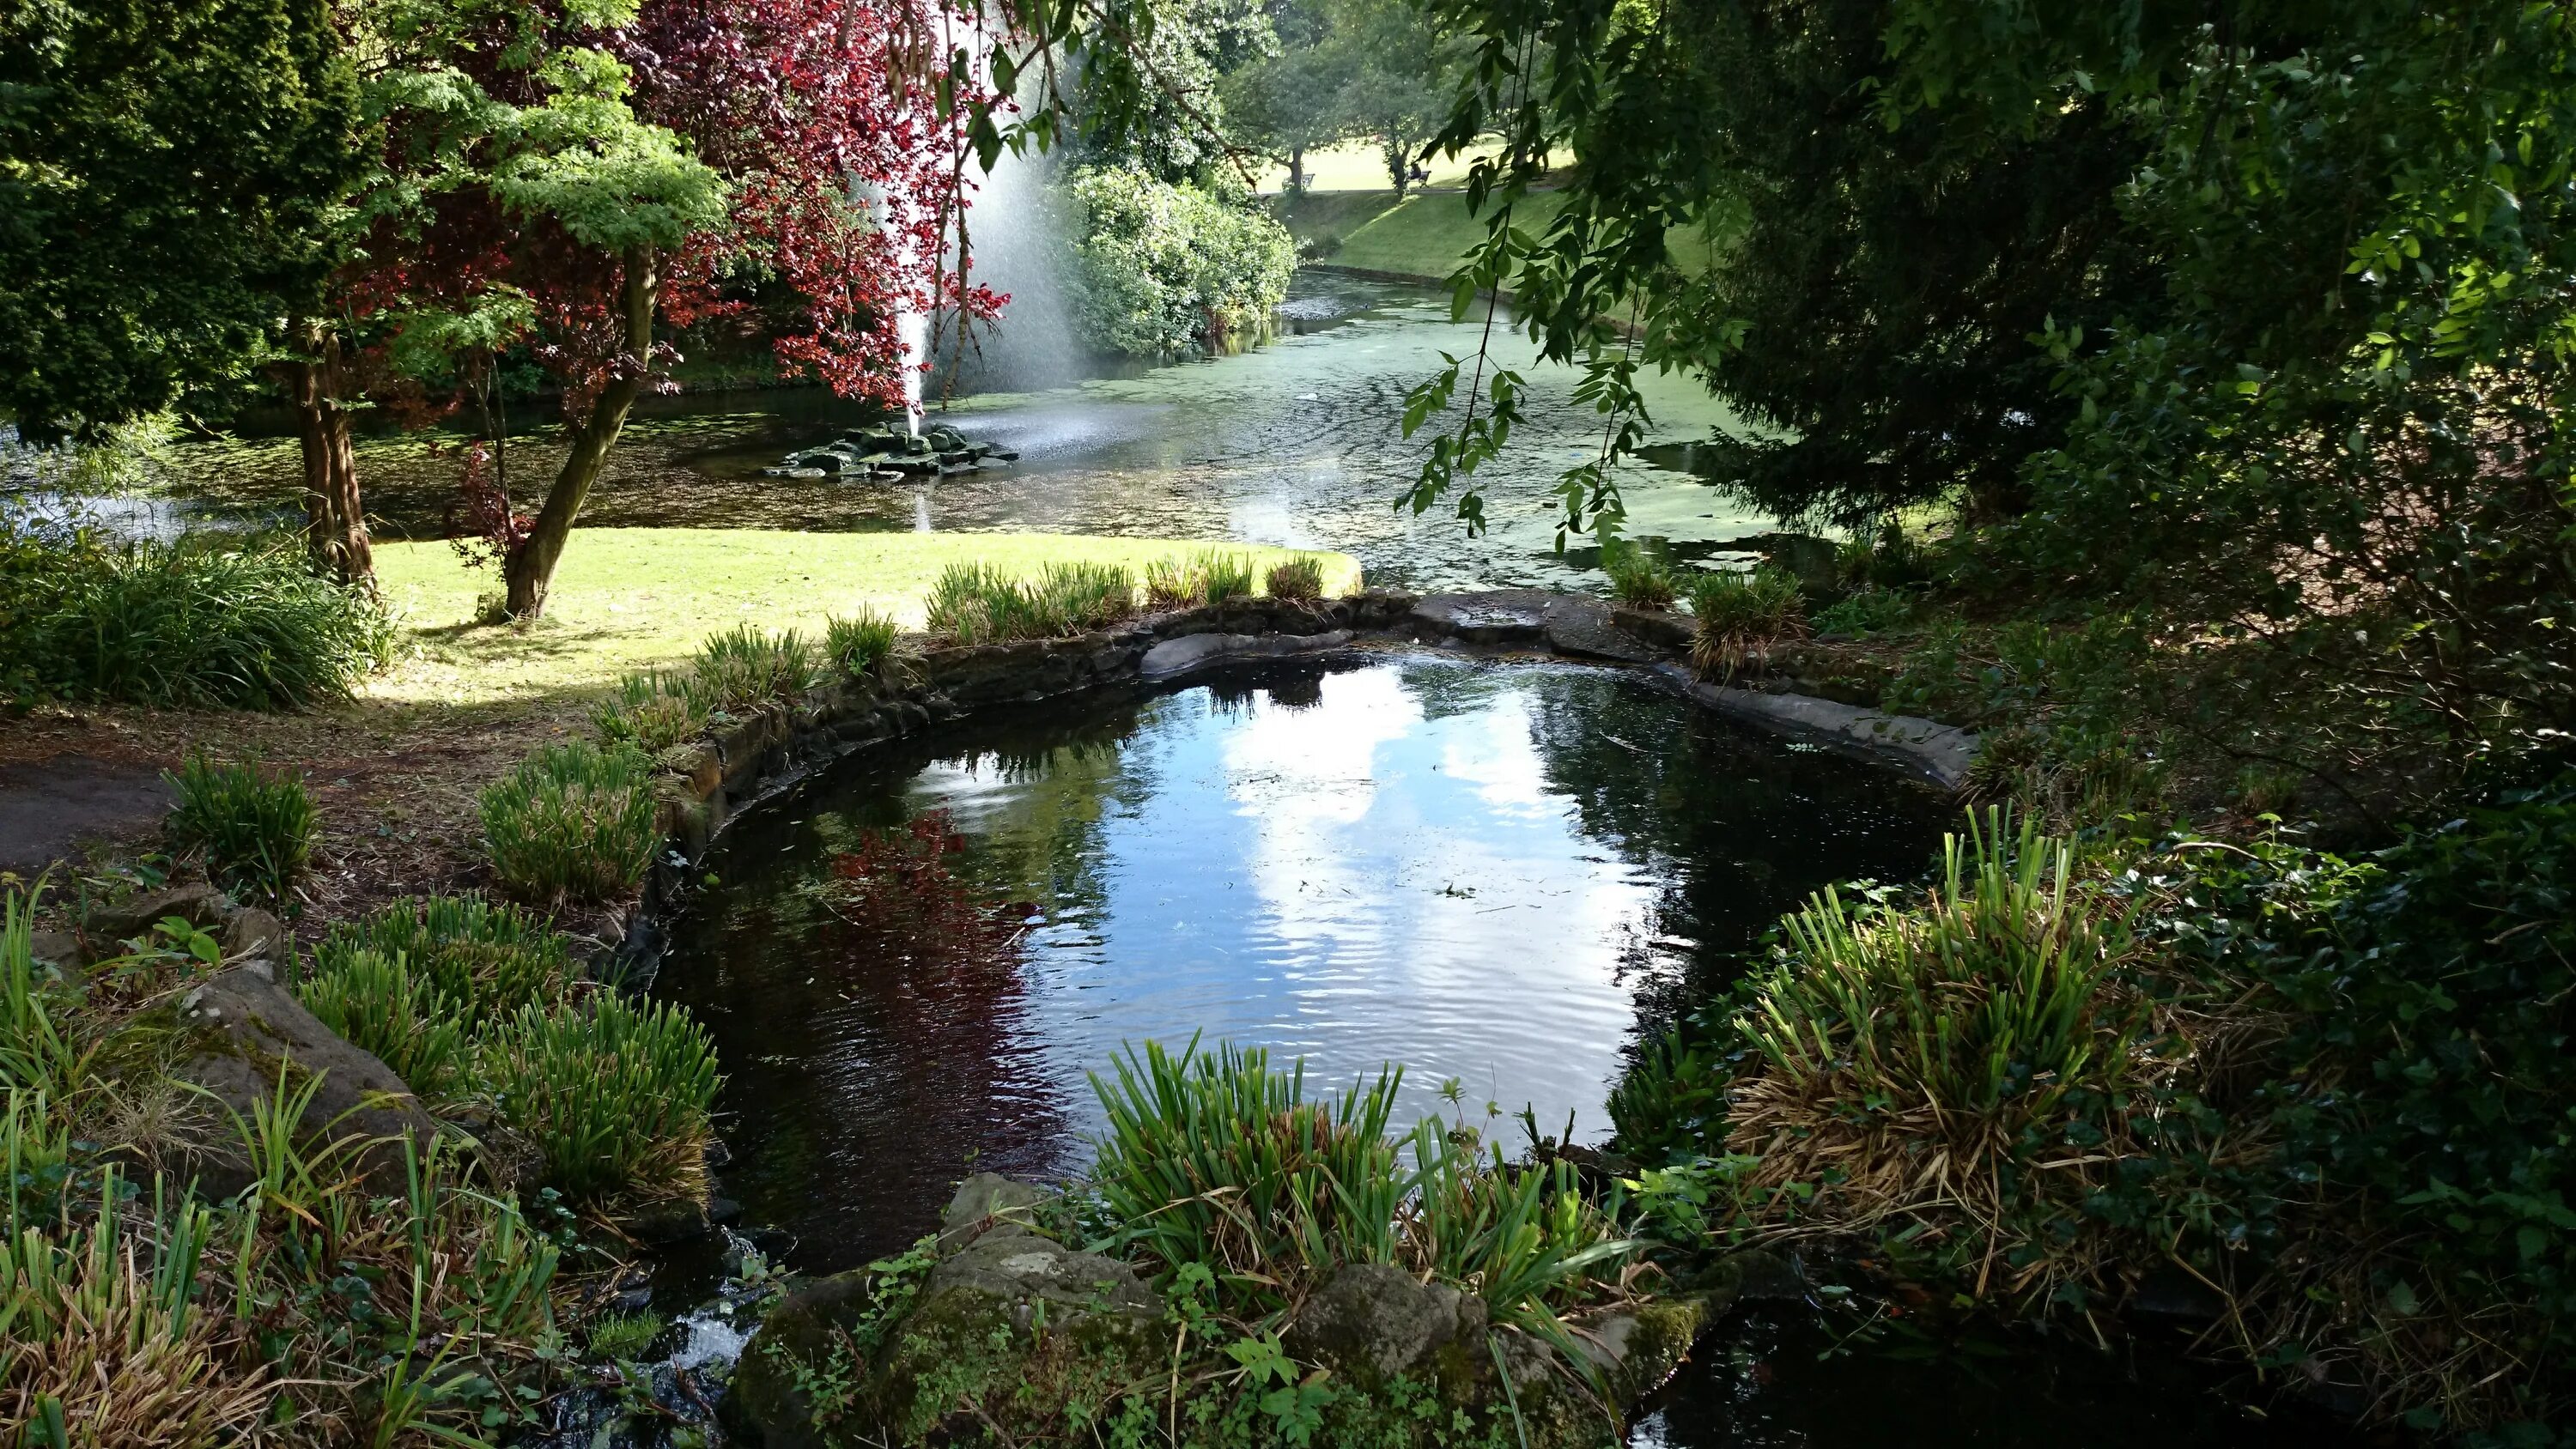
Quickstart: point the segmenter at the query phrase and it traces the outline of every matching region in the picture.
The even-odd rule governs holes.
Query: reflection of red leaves
[[[915,979],[964,978],[1011,970],[1033,905],[984,899],[952,870],[951,861],[967,844],[944,810],[929,813],[898,829],[864,831],[857,849],[833,857],[821,892],[827,908],[848,930],[834,933],[840,956],[856,965],[904,967]]]

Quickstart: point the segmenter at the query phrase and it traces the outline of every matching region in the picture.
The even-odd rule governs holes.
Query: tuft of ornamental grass
[[[709,713],[747,714],[767,706],[796,703],[818,678],[812,643],[794,629],[770,633],[746,624],[712,635],[700,647],[687,678],[687,691],[698,708]]]
[[[1482,1295],[1493,1318],[1562,1339],[1556,1310],[1620,1294],[1617,1265],[1638,1248],[1615,1231],[1615,1212],[1587,1202],[1569,1164],[1515,1166],[1460,1143],[1436,1119],[1422,1122],[1401,1142],[1386,1133],[1402,1072],[1391,1067],[1333,1097],[1308,1098],[1303,1066],[1273,1071],[1264,1051],[1223,1046],[1203,1054],[1194,1042],[1177,1057],[1153,1042],[1117,1060],[1114,1081],[1092,1078],[1109,1123],[1081,1203],[1102,1251],[1145,1254],[1170,1273],[1199,1266],[1248,1317],[1283,1307],[1344,1262],[1387,1262]]]
[[[2097,890],[2075,880],[2072,847],[1996,810],[1946,842],[1942,883],[1916,904],[1851,904],[1829,888],[1786,919],[1783,957],[1753,982],[1750,1005],[1731,1025],[1747,1054],[1725,1093],[1728,1150],[1760,1156],[1749,1185],[1757,1189],[1824,1183],[1845,1220],[1866,1225],[1893,1215],[1956,1209],[1984,1236],[1964,1252],[2006,1247],[2011,1193],[2028,1171],[2015,1155],[2034,1132],[2054,1143],[2079,1124],[2092,1148],[2032,1180],[2064,1201],[2071,1216],[2131,1143],[2125,1114],[2109,1108],[2159,1066],[2147,1048],[2148,1007],[2118,974],[2132,947],[2125,919]],[[2081,1267],[2039,1254],[2017,1263],[2025,1283]]]
[[[630,744],[652,756],[705,733],[709,714],[686,676],[653,670],[627,673],[614,694],[593,707],[590,719],[608,744]]]
[[[1143,586],[1147,607],[1157,611],[1167,611],[1192,607],[1204,601],[1204,583],[1187,558],[1166,556],[1148,562],[1143,575]]]
[[[465,1086],[471,1066],[470,1020],[462,1004],[440,989],[429,973],[413,970],[401,955],[360,949],[339,956],[298,983],[295,993],[300,1002],[337,1035],[379,1058],[423,1100],[435,1104],[454,1100]]]
[[[578,741],[547,747],[483,790],[480,803],[486,854],[506,894],[533,904],[598,901],[616,896],[640,882],[660,841],[650,759],[626,745],[605,750]]]
[[[611,1362],[628,1362],[640,1358],[662,1334],[668,1323],[663,1317],[648,1310],[628,1312],[607,1312],[594,1317],[588,1325],[587,1342],[591,1354],[598,1359]]]
[[[1606,554],[1603,565],[1614,602],[1628,607],[1652,610],[1670,610],[1680,594],[1681,579],[1665,559],[1627,543]]]
[[[0,687],[39,695],[115,700],[157,707],[287,710],[347,698],[366,675],[390,660],[394,636],[392,624],[373,597],[316,575],[299,541],[283,536],[248,540],[205,538],[108,544],[85,532],[58,534],[0,525]]]
[[[371,955],[397,959],[444,998],[470,1031],[527,1006],[550,1006],[567,1000],[580,973],[567,938],[533,913],[518,906],[469,894],[400,899],[358,921],[336,924],[314,950],[307,981],[321,979]]]
[[[713,1042],[685,1011],[665,1003],[636,1004],[611,991],[593,996],[586,1010],[548,1012],[527,1006],[500,1023],[489,1038],[480,1063],[501,1123],[523,1142],[536,1160],[543,1183],[576,1202],[595,1202],[622,1194],[685,1195],[702,1187],[709,1116],[719,1080]]]
[[[1299,602],[1318,601],[1324,597],[1325,579],[1323,561],[1313,556],[1301,556],[1270,566],[1265,579],[1265,589],[1269,596],[1276,599]]]
[[[1800,637],[1806,632],[1804,605],[1795,577],[1767,566],[1743,573],[1706,573],[1694,581],[1688,593],[1696,623],[1691,649],[1693,666],[1705,677],[1731,677],[1751,658],[1785,639]]]
[[[1253,557],[1242,553],[1222,550],[1209,550],[1201,553],[1193,560],[1192,567],[1198,578],[1200,601],[1210,604],[1219,604],[1233,598],[1252,596],[1256,591],[1258,567]]]
[[[265,774],[250,762],[218,764],[200,751],[191,754],[176,772],[163,774],[178,797],[163,826],[172,851],[201,859],[209,878],[227,890],[281,905],[308,864],[317,829],[317,812],[301,776]]]
[[[828,659],[853,679],[873,676],[892,655],[899,629],[894,618],[864,605],[854,617],[831,616],[826,622],[825,653]]]
[[[964,645],[1059,637],[1112,624],[1131,616],[1135,608],[1135,580],[1129,570],[1117,565],[1075,562],[1050,564],[1033,580],[1021,580],[982,562],[951,564],[935,581],[925,603],[929,632]]]

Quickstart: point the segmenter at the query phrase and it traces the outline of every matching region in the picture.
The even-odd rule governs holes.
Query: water
[[[1024,454],[1015,468],[921,485],[760,479],[758,469],[869,416],[815,389],[680,394],[640,405],[583,513],[586,524],[734,526],[837,530],[1054,531],[1205,538],[1349,550],[1377,583],[1434,586],[1600,583],[1588,549],[1557,556],[1551,484],[1564,469],[1598,452],[1601,420],[1572,399],[1573,370],[1530,366],[1526,345],[1498,325],[1495,355],[1528,371],[1527,417],[1505,458],[1489,468],[1491,536],[1474,541],[1439,510],[1417,519],[1390,506],[1416,473],[1427,439],[1399,436],[1403,395],[1440,367],[1440,353],[1471,353],[1483,332],[1481,317],[1451,323],[1444,293],[1301,272],[1273,343],[1233,356],[1153,368],[1123,366],[1066,389],[975,394],[932,416]],[[1725,409],[1684,378],[1648,377],[1657,458],[1623,466],[1632,533],[1672,539],[1686,555],[1723,547],[1770,526],[1689,471],[1689,444],[1736,425]],[[243,514],[292,519],[301,473],[291,436],[175,445],[159,486]],[[364,438],[358,456],[369,512],[386,538],[441,536],[459,473],[451,436],[415,434]],[[562,452],[549,429],[513,439],[512,477],[546,478]],[[513,410],[535,429],[550,409],[530,402]],[[1007,320],[992,355],[996,367],[1010,355]]]
[[[1310,1080],[1339,1087],[1391,1060],[1407,1066],[1401,1120],[1458,1110],[1483,1125],[1486,1103],[1591,1141],[1608,1134],[1600,1104],[1632,1044],[1807,892],[1834,879],[1919,875],[1951,813],[1948,802],[1868,767],[1746,735],[1624,674],[1569,666],[1499,665],[1404,655],[1246,676],[1250,682],[1070,705],[912,748],[873,752],[767,817],[744,822],[707,865],[721,880],[681,925],[658,986],[714,1031],[727,1075],[723,1130],[736,1155],[718,1190],[743,1203],[745,1221],[787,1230],[797,1268],[837,1270],[899,1248],[930,1226],[955,1180],[976,1167],[1045,1178],[1079,1171],[1101,1118],[1084,1074],[1108,1069],[1124,1043],[1225,1040],[1308,1060]],[[965,839],[955,872],[1020,941],[1004,963],[912,968],[869,956],[887,938],[853,930],[814,898],[835,854],[940,810]],[[1443,1079],[1459,1082],[1463,1110],[1440,1100]]]

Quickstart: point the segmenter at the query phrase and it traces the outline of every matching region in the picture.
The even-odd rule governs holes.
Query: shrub
[[[379,1058],[423,1100],[437,1104],[454,1098],[466,1080],[471,1052],[468,1016],[462,1004],[441,990],[427,973],[412,970],[402,957],[372,950],[340,953],[297,985],[296,996],[316,1018],[344,1039]]]
[[[1047,565],[1034,589],[1047,603],[1048,610],[1069,631],[1095,629],[1124,620],[1135,613],[1135,578],[1129,570],[1119,565],[1075,561]]]
[[[892,655],[898,632],[894,619],[864,605],[853,618],[831,617],[826,624],[826,656],[854,679],[872,676]]]
[[[1317,601],[1324,596],[1325,582],[1323,560],[1309,556],[1301,556],[1271,566],[1267,573],[1264,587],[1271,598],[1292,601]]]
[[[1904,593],[1872,586],[1859,589],[1817,613],[1812,624],[1820,632],[1863,636],[1901,626],[1911,618],[1913,605],[1910,597]]]
[[[818,676],[811,643],[796,629],[769,633],[747,624],[713,635],[699,648],[686,686],[692,702],[702,711],[745,714],[773,704],[795,704]]]
[[[85,533],[42,535],[0,522],[0,672],[0,689],[12,693],[116,700],[158,707],[226,707],[279,710],[344,698],[390,655],[394,633],[383,611],[370,597],[315,575],[293,539],[146,541],[110,546]]]
[[[527,1006],[498,1025],[483,1057],[499,1120],[526,1144],[539,1164],[543,1182],[576,1201],[593,1202],[624,1192],[689,1192],[701,1184],[709,1115],[719,1080],[713,1043],[683,1010],[664,1003],[637,1005],[614,993],[601,993],[583,1010],[550,1013]]]
[[[313,973],[317,978],[340,970],[370,953],[396,959],[447,999],[455,1013],[473,1031],[526,1005],[550,1006],[566,999],[579,973],[566,938],[528,910],[470,895],[401,899],[357,922],[335,925],[313,952]]]
[[[1221,347],[1230,337],[1263,327],[1284,299],[1295,262],[1295,246],[1285,228],[1263,211],[1119,167],[1078,170],[1066,190],[1079,213],[1074,250],[1078,335],[1093,351],[1145,358],[1189,355]]]
[[[615,694],[592,709],[591,719],[607,744],[629,744],[653,756],[705,732],[709,712],[687,678],[658,671],[640,671],[624,676]]]
[[[1680,579],[1664,558],[1628,544],[1605,557],[1603,566],[1611,587],[1612,598],[1619,604],[1640,609],[1669,610],[1679,594]]]
[[[300,776],[264,777],[252,763],[216,764],[201,752],[189,755],[176,774],[165,774],[178,799],[163,825],[172,850],[202,858],[209,877],[227,889],[281,904],[309,861],[318,819],[309,792]]]
[[[659,840],[650,761],[638,751],[624,746],[603,750],[582,741],[547,747],[482,792],[480,805],[488,857],[506,893],[533,903],[603,900],[636,885],[649,866]]]
[[[1696,623],[1691,652],[1694,666],[1705,676],[1731,677],[1752,656],[1783,638],[1796,636],[1804,630],[1803,605],[1795,578],[1766,566],[1747,573],[1708,573],[1693,581],[1689,594]]]

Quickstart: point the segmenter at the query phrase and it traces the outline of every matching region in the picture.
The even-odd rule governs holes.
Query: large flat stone
[[[1348,646],[1354,636],[1348,629],[1310,635],[1190,634],[1166,640],[1146,651],[1139,667],[1146,680],[1169,680],[1227,660],[1284,658],[1330,651]]]
[[[1948,790],[1964,785],[1980,745],[1974,733],[1918,717],[1900,716],[1802,695],[1769,693],[1697,681],[1683,667],[1667,664],[1656,671],[1679,683],[1692,698],[1725,716],[1790,737],[1894,763]]]

